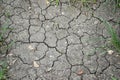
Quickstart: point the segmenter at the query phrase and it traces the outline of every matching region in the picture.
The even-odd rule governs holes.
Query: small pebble
[[[60,14],[64,15],[66,13],[63,12]]]
[[[31,50],[34,50],[34,48],[30,45],[27,47]]]
[[[47,68],[47,72],[51,71],[52,70],[51,66],[50,68]]]
[[[109,50],[108,53],[108,54],[112,55],[114,51],[113,50]]]
[[[94,24],[98,24],[98,21],[95,21]]]
[[[31,10],[33,8],[30,7],[27,9]]]

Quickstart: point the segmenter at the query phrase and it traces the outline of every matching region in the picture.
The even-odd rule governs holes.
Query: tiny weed
[[[82,3],[96,3],[96,0],[81,0]]]
[[[113,80],[119,80],[117,78],[113,77],[110,78]]]
[[[7,12],[4,13],[7,18],[11,17],[10,16],[10,12],[5,11]]]
[[[10,29],[9,29],[7,23],[3,25],[0,27],[0,80],[6,80],[7,78],[7,74],[6,76],[7,72],[7,64],[5,56],[3,58],[2,55],[6,54],[4,55],[6,55],[7,52],[9,48],[13,45],[14,41],[9,43],[10,44],[6,44],[5,38],[5,34],[9,31],[7,30],[12,30]]]
[[[105,25],[106,28],[111,37],[111,42],[115,49],[119,52],[120,52],[120,40],[115,30],[110,23],[102,19],[101,19]]]
[[[7,68],[7,64],[6,63],[8,62],[1,61],[0,64],[0,80],[6,80]]]
[[[120,8],[120,0],[115,0],[116,4],[117,5],[115,6]]]
[[[56,0],[56,4],[58,7],[59,3],[59,0]]]
[[[1,27],[0,30],[1,31],[0,34],[0,54],[1,52],[0,56],[4,51],[3,52],[4,49],[2,48],[6,46],[2,45],[6,42],[4,42],[4,34],[6,33],[7,29],[6,27]],[[5,65],[6,62],[2,61],[0,63],[0,80],[6,80],[6,75],[5,77],[7,70],[6,72],[7,69]]]
[[[71,4],[72,2],[73,4],[78,2],[79,1],[80,2],[82,6],[86,6],[91,3],[96,3],[98,1],[96,0],[70,0]]]
[[[55,1],[55,5],[58,6],[59,4],[59,0],[47,0],[51,2]]]

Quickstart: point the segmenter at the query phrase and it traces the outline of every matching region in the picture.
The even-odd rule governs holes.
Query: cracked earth
[[[54,2],[49,3],[44,0],[0,0],[0,17],[1,25],[8,21],[9,28],[13,30],[8,32],[6,41],[10,42],[11,41],[15,41],[15,42],[12,48],[9,52],[7,57],[9,65],[9,72],[8,70],[9,80],[112,80],[111,77],[113,76],[120,79],[120,57],[115,53],[111,55],[103,52],[107,50],[101,50],[99,47],[106,45],[107,41],[110,37],[106,30],[104,24],[101,22],[100,17],[108,21],[113,25],[116,26],[116,22],[120,16],[119,8],[114,14],[114,0],[100,0],[95,4],[89,5],[89,8],[81,6],[79,2],[72,4],[67,0],[60,0],[60,3],[57,7]]]

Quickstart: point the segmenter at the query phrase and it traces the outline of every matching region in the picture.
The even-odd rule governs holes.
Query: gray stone
[[[58,30],[57,32],[56,30],[56,35],[58,39],[60,39],[64,38],[68,36],[68,32],[65,30]]]
[[[90,75],[87,74],[83,76],[83,80],[98,80],[96,76],[93,74],[88,74]]]
[[[78,44],[76,45],[72,45],[68,46],[67,53],[68,58],[69,62],[73,65],[80,64],[84,63],[82,61],[83,58],[82,47],[82,46]]]
[[[64,16],[57,16],[59,17],[55,17],[54,21],[59,25],[59,28],[67,29],[69,27],[68,23],[70,20],[70,19]]]
[[[58,40],[57,45],[57,47],[56,47],[61,53],[65,53],[66,52],[67,42],[65,39],[61,39],[63,40]]]
[[[74,34],[71,34],[71,35],[67,37],[68,43],[69,44],[79,44],[80,42],[80,41],[79,37]]]
[[[13,39],[19,41],[26,41],[27,43],[29,35],[27,31],[28,30],[22,30],[24,31],[20,31],[19,34],[12,34],[15,36],[12,36]]]
[[[44,35],[46,36],[46,40],[45,41],[49,46],[54,47],[56,46],[57,40],[56,35],[55,34],[51,32],[48,32]]]
[[[49,21],[45,21],[43,24],[43,28],[45,28],[45,31],[50,32],[50,31],[55,32],[56,32],[57,28],[58,28],[57,23]]]
[[[51,7],[47,8],[46,12],[47,11],[46,15],[45,13],[45,17],[48,19],[50,19],[54,18],[54,17],[59,15],[60,13],[60,9],[57,5],[57,7],[53,6],[49,6]]]
[[[46,65],[46,67],[47,67],[46,71],[49,71],[47,69],[50,68],[52,67],[54,61],[57,60],[57,57],[60,56],[60,52],[59,54],[55,49],[49,49],[46,53],[45,58],[41,60],[40,61],[41,65]]]
[[[76,17],[77,17],[80,12],[78,9],[72,6],[65,4],[63,4],[62,7],[61,14],[71,19],[75,18]]]
[[[97,56],[95,55],[93,56],[84,56],[83,61],[85,66],[89,69],[91,73],[95,73],[98,67],[97,58]]]
[[[30,32],[35,34],[31,34],[30,41],[43,42],[45,38],[45,32],[43,28],[40,28],[39,30],[35,29],[34,33],[33,30]],[[36,30],[37,30],[37,31]],[[36,32],[36,33],[35,33]]]
[[[53,77],[56,77],[56,80],[68,80],[68,76],[70,75],[70,65],[67,61],[65,55],[63,55],[57,59],[59,60],[57,61],[56,61],[53,67],[54,72],[53,72],[55,76]],[[55,80],[55,79],[54,78],[54,80]]]
[[[44,0],[45,1],[41,0],[37,0],[39,1],[36,1],[42,10],[43,9],[44,9],[48,7],[49,5],[50,4],[46,4],[48,3]],[[33,1],[34,0],[32,0],[32,1]]]
[[[18,60],[17,58],[17,62],[16,60],[15,64],[13,64],[8,73],[10,77],[11,75],[13,79],[14,80],[16,80],[21,79],[21,78],[26,76],[27,74],[26,68],[27,70],[30,66],[22,63],[19,58]]]
[[[30,23],[31,25],[40,26],[41,28],[41,24],[42,24],[40,20],[38,19],[30,19]]]
[[[29,69],[27,70],[29,77],[31,80],[35,80],[37,78],[36,71],[35,70],[31,68],[32,69]]]
[[[102,73],[104,69],[108,68],[109,67],[109,63],[105,57],[104,56],[100,56],[98,60],[99,62],[98,63],[99,65],[97,71],[98,73]]]

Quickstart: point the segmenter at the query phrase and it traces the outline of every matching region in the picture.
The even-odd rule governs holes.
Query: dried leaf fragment
[[[83,70],[79,70],[77,73],[78,76],[79,74],[79,76],[83,74],[84,73]]]
[[[46,0],[46,4],[50,4],[51,3],[47,0]]]
[[[11,54],[8,54],[8,56],[13,56],[13,53],[9,53]]]
[[[47,72],[49,72],[53,69],[51,67],[47,69]]]
[[[35,61],[33,61],[33,66],[37,68],[39,67],[38,63]]]
[[[16,59],[12,61],[12,64],[16,64],[14,63],[18,60]]]

